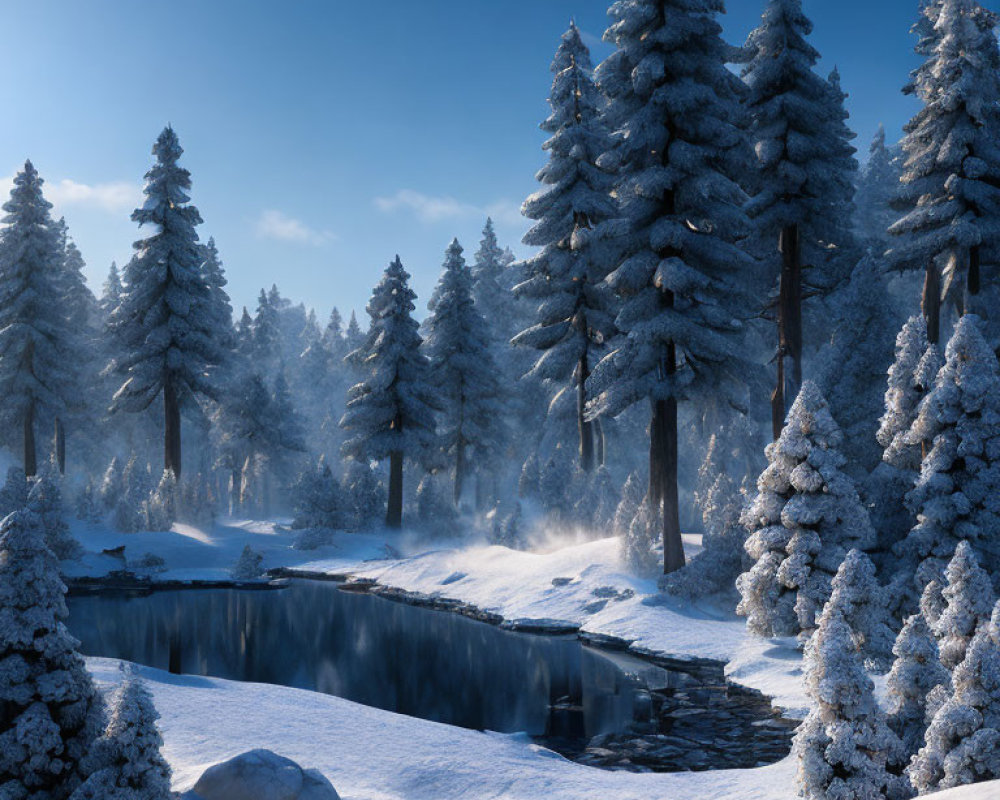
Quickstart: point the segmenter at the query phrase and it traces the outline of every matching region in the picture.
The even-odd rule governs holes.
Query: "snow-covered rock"
[[[316,770],[305,770],[293,761],[266,749],[254,749],[209,768],[196,783],[192,791],[184,795],[184,800],[340,800],[338,793],[326,778]]]

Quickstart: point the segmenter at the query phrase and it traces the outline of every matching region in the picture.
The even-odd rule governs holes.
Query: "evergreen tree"
[[[970,643],[966,657],[953,671],[951,695],[936,712],[926,731],[925,743],[913,759],[907,773],[912,785],[922,794],[972,783],[1000,779],[1000,658],[1000,631],[996,628],[1000,618],[1000,609],[993,613],[993,620],[983,626]]]
[[[205,282],[212,296],[212,301],[209,305],[209,311],[215,315],[216,319],[211,323],[213,330],[218,330],[226,348],[232,347],[231,334],[233,323],[233,311],[229,296],[225,290],[227,283],[225,272],[214,238],[210,237],[203,250],[203,260],[202,270]]]
[[[108,276],[103,285],[101,298],[99,302],[102,318],[106,321],[121,302],[121,297],[124,291],[119,270],[117,266],[116,262],[112,261],[109,271]]]
[[[365,371],[365,379],[350,390],[347,410],[340,424],[352,435],[344,444],[344,454],[360,461],[390,460],[390,480],[386,522],[389,527],[401,527],[403,491],[403,459],[425,460],[436,444],[435,417],[438,403],[429,380],[429,365],[420,350],[422,342],[417,323],[412,317],[416,295],[408,286],[409,277],[398,256],[387,268],[368,305],[371,326],[365,342],[356,357],[359,367]]]
[[[875,254],[881,256],[889,246],[888,229],[898,217],[892,206],[901,176],[899,159],[886,144],[885,128],[880,124],[870,146],[868,160],[860,172],[855,199],[855,231],[860,243]]]
[[[239,581],[250,581],[260,579],[265,574],[263,566],[263,556],[259,553],[255,551],[247,544],[243,549],[240,556],[230,572],[232,578]]]
[[[47,545],[57,558],[61,560],[78,557],[82,552],[81,546],[71,535],[66,521],[61,488],[57,470],[50,461],[41,466],[39,473],[31,486],[27,501],[27,508],[35,514],[42,529]]]
[[[267,375],[276,370],[281,359],[281,334],[278,310],[272,303],[266,291],[261,289],[259,295],[257,308],[253,321],[253,356],[262,374]],[[275,299],[280,299],[275,290]]]
[[[960,541],[966,540],[992,572],[1000,564],[994,543],[1000,536],[1000,512],[994,500],[1000,493],[1000,374],[996,357],[983,339],[977,318],[968,314],[960,320],[946,350],[946,358],[933,387],[921,403],[909,436],[911,441],[931,443],[916,484],[906,499],[910,508],[916,511],[917,523],[894,549],[899,577],[898,595],[906,597],[909,608],[914,607],[924,584],[919,582],[921,572],[942,567]]]
[[[761,636],[790,636],[798,633],[803,641],[815,627],[817,614],[830,595],[832,577],[851,548],[868,549],[874,542],[874,532],[851,480],[842,470],[845,460],[840,451],[844,438],[816,385],[807,380],[790,411],[780,438],[766,448],[769,464],[757,481],[758,493],[744,514],[744,523],[750,533],[745,549],[755,562],[751,569],[738,578],[737,587],[743,597],[736,611],[747,617],[749,630]]]
[[[467,471],[467,449],[473,447],[476,459],[482,466],[498,458],[502,442],[500,423],[503,414],[499,373],[494,361],[486,323],[474,304],[471,275],[465,264],[460,244],[456,238],[448,247],[441,277],[428,305],[430,315],[425,324],[426,336],[424,348],[430,363],[430,379],[439,389],[439,401],[442,408],[439,429],[440,445],[445,455],[453,459],[455,466],[454,503],[459,504]]]
[[[214,371],[225,360],[224,341],[227,331],[218,330],[218,298],[206,283],[202,269],[202,253],[194,227],[202,222],[197,209],[189,203],[190,173],[177,163],[183,151],[172,128],[166,127],[152,148],[157,162],[146,175],[145,204],[133,212],[132,219],[140,225],[153,225],[157,231],[134,245],[136,253],[125,269],[125,293],[111,320],[119,351],[112,367],[126,378],[114,396],[114,407],[130,411],[144,411],[162,392],[164,407],[164,467],[181,476],[181,408],[199,395],[217,397]]]
[[[594,229],[617,213],[610,191],[614,178],[598,165],[598,158],[611,147],[601,116],[601,99],[593,82],[590,55],[573,23],[563,36],[550,70],[555,74],[549,101],[553,112],[540,127],[552,136],[543,146],[550,154],[550,161],[536,176],[545,188],[527,199],[522,213],[536,223],[522,241],[542,249],[522,266],[528,277],[514,288],[515,294],[537,302],[532,326],[514,337],[514,343],[542,351],[532,370],[538,378],[564,384],[575,381],[577,388],[577,425],[579,433],[581,468],[588,473],[594,466],[594,431],[584,416],[586,382],[614,329],[609,298],[601,285],[606,275],[600,242],[594,235]]]
[[[838,611],[829,609],[824,612],[806,654],[805,676],[807,691],[815,706],[795,734],[793,752],[797,755],[799,795],[810,800],[830,800],[834,798],[874,800],[891,795],[896,785],[886,766],[898,745],[875,698],[873,683],[864,670],[861,657],[854,644],[851,628]]]
[[[889,622],[885,592],[876,580],[874,564],[860,551],[854,548],[847,555],[834,577],[831,585],[832,591],[827,606],[841,615],[850,628],[857,648],[864,659],[867,667],[877,672],[884,672],[889,669],[893,644],[895,637]]]
[[[171,800],[174,796],[170,791],[171,769],[160,752],[163,742],[155,723],[159,717],[150,693],[141,679],[129,670],[110,698],[111,715],[107,727],[95,744],[92,756],[93,771],[86,781],[73,793],[71,800]]]
[[[46,545],[40,520],[35,512],[22,510],[7,516],[0,525],[0,672],[5,678],[0,684],[0,796],[25,800],[65,800],[83,778],[83,762],[96,737],[101,721],[100,701],[77,649],[79,643],[70,636],[64,624],[67,614],[64,596],[66,589],[60,580],[57,560]]]
[[[927,57],[924,66],[914,73],[912,91],[924,105],[907,126],[903,146],[907,158],[897,207],[905,214],[889,231],[899,239],[888,255],[892,266],[901,270],[925,270],[923,309],[930,341],[937,344],[940,333],[940,304],[944,299],[961,311],[968,309],[985,311],[997,298],[978,300],[984,278],[991,273],[981,265],[994,265],[1000,257],[1000,227],[994,223],[1000,211],[1000,187],[995,177],[1000,171],[1000,57],[996,38],[997,16],[971,0],[944,0],[925,4],[918,51]]]
[[[933,629],[938,638],[941,661],[946,668],[953,670],[964,660],[969,643],[980,626],[988,621],[994,604],[994,595],[989,575],[980,567],[968,542],[959,542],[954,555],[946,570],[947,582],[943,589],[944,607],[934,624]]]
[[[758,163],[757,190],[746,210],[755,222],[760,251],[779,285],[777,307],[778,338],[776,390],[772,396],[772,423],[774,438],[779,436],[789,400],[795,396],[802,381],[803,337],[803,299],[807,293],[827,294],[846,280],[853,263],[853,244],[850,226],[855,166],[843,102],[844,93],[814,72],[820,54],[807,41],[813,25],[803,12],[801,0],[769,0],[760,25],[750,34],[746,46],[748,62],[742,71],[750,92],[747,105],[751,118],[751,136]],[[776,243],[780,264],[772,254]]]
[[[685,564],[679,524],[677,401],[700,401],[711,395],[722,404],[744,407],[746,375],[753,370],[742,355],[745,327],[739,318],[748,311],[752,260],[737,243],[748,232],[741,181],[747,180],[749,155],[743,128],[743,84],[724,64],[730,52],[716,18],[722,4],[714,0],[620,0],[610,7],[612,23],[605,37],[619,48],[598,68],[598,81],[611,103],[609,114],[618,129],[620,171],[616,191],[625,225],[607,282],[623,301],[615,324],[626,335],[595,369],[588,384],[588,418],[616,416],[640,400],[651,404],[649,498],[662,521],[664,572],[672,572]]]
[[[15,511],[24,509],[27,505],[29,489],[29,484],[22,468],[15,466],[10,466],[7,472],[4,485],[0,491],[0,519]]]
[[[919,749],[923,743],[926,728],[927,696],[939,686],[950,687],[950,676],[939,660],[939,651],[933,634],[922,614],[910,615],[893,645],[893,653],[896,657],[887,680],[887,708],[889,725],[901,740],[904,760],[908,761]]]
[[[321,456],[316,467],[305,472],[297,485],[295,495],[295,515],[292,525],[294,529],[326,528],[343,530],[349,528],[353,521],[350,501],[340,484],[334,477],[326,458]]]
[[[473,290],[476,307],[489,325],[495,341],[501,346],[505,345],[515,333],[514,316],[511,311],[512,293],[505,279],[505,271],[509,263],[505,259],[504,251],[499,246],[492,219],[487,218],[482,234],[483,238],[475,255],[471,270],[473,279]]]
[[[361,330],[360,326],[357,320],[356,313],[352,310],[350,318],[345,333],[345,343],[347,352],[352,353],[362,347],[365,341],[365,335]]]
[[[76,366],[83,362],[77,331],[72,330],[66,310],[66,272],[59,226],[51,218],[51,205],[42,195],[43,180],[29,160],[15,178],[10,200],[3,205],[5,226],[0,239],[0,420],[8,431],[20,431],[22,435],[24,472],[30,477],[36,473],[38,466],[36,451],[36,420],[43,415],[50,419],[63,418],[76,404],[80,391]]]
[[[849,284],[837,294],[839,324],[834,332],[831,343],[822,354],[817,379],[844,434],[844,455],[848,458],[847,471],[857,480],[864,480],[878,465],[882,456],[875,434],[878,416],[883,407],[883,380],[892,358],[893,348],[891,333],[896,327],[892,317],[887,287],[881,266],[874,256],[868,255],[859,262],[852,273]]]

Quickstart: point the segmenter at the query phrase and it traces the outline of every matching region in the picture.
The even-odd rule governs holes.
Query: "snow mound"
[[[186,800],[340,800],[339,796],[327,779],[315,770],[304,770],[293,761],[265,749],[254,749],[209,768],[196,783],[193,790],[184,796]]]

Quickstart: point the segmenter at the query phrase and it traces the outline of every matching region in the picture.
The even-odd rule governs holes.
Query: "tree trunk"
[[[980,291],[981,283],[981,253],[979,245],[970,248],[968,258],[968,265],[965,310],[970,313],[982,313],[982,311],[975,302]]]
[[[659,420],[660,443],[662,448],[661,484],[660,495],[662,500],[663,530],[664,575],[684,567],[685,560],[679,520],[678,475],[679,443],[678,439],[677,402],[675,396],[664,400],[658,401],[656,405],[656,416]],[[676,372],[676,346],[670,341],[667,351],[666,374],[672,377]]]
[[[663,456],[664,450],[662,429],[664,418],[660,411],[660,402],[654,402],[650,428],[649,471],[649,481],[647,497],[649,503],[654,508],[660,505],[662,501],[662,493],[664,484],[663,473]]]
[[[772,395],[772,431],[775,439],[779,437],[790,404],[797,395],[802,383],[802,362],[803,346],[802,323],[802,275],[800,239],[798,225],[784,227],[780,234],[778,247],[782,262],[779,291],[778,318],[779,343],[778,354],[778,375],[775,391]],[[790,373],[783,360],[787,358],[790,363]]]
[[[180,409],[175,386],[172,379],[165,380],[163,391],[164,401],[164,469],[172,471],[175,479],[179,481],[181,476],[181,434]]]
[[[65,428],[61,419],[57,417],[55,421],[54,432],[54,451],[60,475],[65,475],[66,450],[65,445]]]
[[[239,468],[234,464],[231,470],[229,493],[229,513],[231,517],[236,514],[240,504],[240,489],[241,481]]]
[[[459,434],[456,450],[455,485],[454,488],[454,500],[456,507],[460,504],[462,495],[466,469],[465,458],[465,452],[466,444],[463,437]]]
[[[24,470],[26,477],[32,477],[36,475],[37,471],[37,464],[34,425],[35,409],[34,402],[30,401],[23,418],[23,446]]]
[[[586,402],[586,381],[589,377],[587,354],[583,354],[579,360],[578,367],[577,413],[578,423],[580,461],[581,469],[586,473],[592,472],[594,464],[594,438],[592,424],[585,420],[584,413]]]
[[[596,452],[596,462],[598,466],[604,466],[606,462],[606,444],[603,426],[598,418],[592,424],[595,438]]]
[[[388,502],[386,522],[387,527],[393,529],[401,529],[402,519],[403,489],[403,452],[397,450],[390,453],[390,477],[388,493]]]
[[[930,259],[926,265],[922,301],[922,309],[926,322],[928,341],[932,344],[938,344],[940,339],[940,276],[934,260]]]

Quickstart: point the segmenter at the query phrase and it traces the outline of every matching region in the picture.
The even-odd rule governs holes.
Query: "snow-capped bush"
[[[940,685],[950,689],[950,675],[940,662],[940,656],[936,641],[930,628],[922,614],[914,614],[907,619],[893,646],[893,653],[896,657],[887,680],[887,709],[889,725],[902,741],[904,763],[923,745],[927,721],[927,699],[929,694]]]
[[[793,405],[779,439],[765,449],[769,464],[758,480],[758,493],[744,513],[743,522],[750,533],[745,546],[755,565],[736,580],[742,598],[736,611],[747,617],[749,630],[761,636],[789,636],[798,634],[803,642],[816,626],[816,619],[831,590],[831,579],[851,548],[867,549],[874,544],[875,534],[850,478],[842,470],[845,460],[838,450],[843,437],[816,385],[806,381]]]
[[[29,488],[28,481],[22,468],[15,466],[8,467],[5,483],[0,490],[0,518],[4,517],[13,512],[24,508],[27,503]]]
[[[612,520],[612,530],[614,535],[624,540],[627,536],[632,522],[644,501],[646,492],[642,479],[637,472],[633,472],[627,478],[621,493],[621,497]]]
[[[43,463],[38,475],[31,483],[27,507],[36,514],[44,533],[47,545],[59,560],[77,558],[82,552],[81,546],[71,535],[66,522],[59,477],[52,463]]]
[[[996,609],[992,621],[982,626],[968,646],[965,658],[952,672],[952,694],[936,712],[926,731],[924,745],[914,757],[907,771],[911,783],[921,794],[972,783],[1000,778],[1000,659],[1000,631],[996,628],[1000,619],[1000,609]]]
[[[325,457],[321,457],[316,467],[306,471],[300,478],[294,492],[295,514],[291,527],[298,530],[317,528],[332,530],[343,530],[351,527],[353,519],[353,511],[350,500],[338,481],[334,477]]]
[[[661,540],[663,525],[662,511],[658,503],[655,508],[647,501],[643,500],[629,525],[627,532],[620,542],[620,550],[623,563],[629,571],[640,577],[651,578],[663,573],[662,551],[656,547]]]
[[[994,595],[989,575],[979,566],[978,561],[970,545],[963,541],[957,547],[954,555],[946,570],[947,582],[943,590],[945,605],[933,627],[938,640],[942,664],[949,669],[954,669],[965,657],[967,647],[980,625],[988,621],[994,604]]]
[[[819,625],[806,650],[805,671],[806,688],[815,705],[796,733],[792,749],[798,760],[798,782],[800,795],[811,800],[830,800],[834,798],[879,798],[888,796],[895,781],[886,768],[891,756],[900,746],[874,696],[874,686],[864,669],[851,629],[838,611],[830,609],[821,616]]]
[[[141,679],[129,671],[121,684],[110,696],[110,719],[105,730],[95,743],[87,762],[91,772],[88,778],[72,795],[71,800],[172,800],[173,795],[170,790],[171,770],[160,751],[163,743],[155,722],[159,717],[150,694]]]
[[[65,800],[83,778],[81,764],[98,733],[101,722],[101,705],[75,641],[64,626],[67,613],[57,560],[45,542],[41,521],[35,512],[23,509],[8,516],[0,527],[0,675],[0,796],[26,800]]]
[[[231,577],[236,580],[253,580],[261,578],[264,574],[263,560],[263,556],[251,548],[249,544],[246,544],[243,549],[239,558],[230,571]]]

